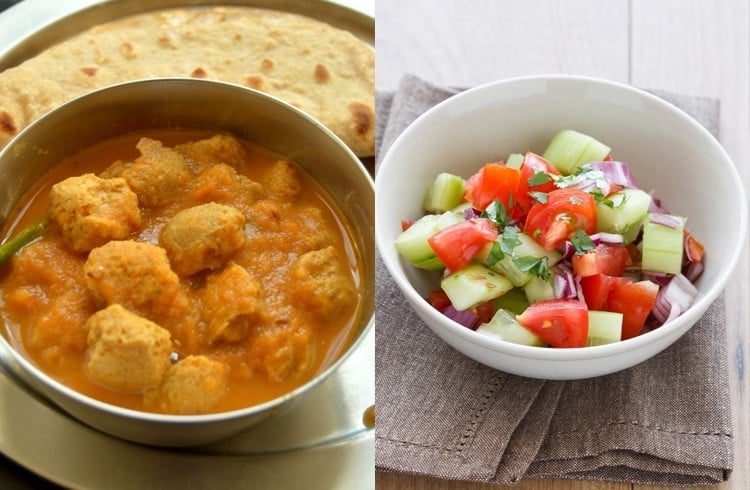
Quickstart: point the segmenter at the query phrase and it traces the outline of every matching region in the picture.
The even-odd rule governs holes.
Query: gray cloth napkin
[[[377,334],[376,339],[376,469],[380,471],[419,474],[447,479],[509,484],[524,478],[566,478],[623,481],[646,484],[694,485],[720,483],[729,477],[733,464],[733,441],[725,325],[725,302],[722,294],[702,319],[675,344],[650,360],[625,371],[593,379],[567,382],[542,381],[511,375],[485,367],[461,355],[430,332],[406,302],[378,256],[376,263]],[[395,93],[377,93],[377,162],[381,159],[397,136],[420,114],[458,91],[435,86],[407,75]],[[717,135],[720,108],[714,99],[679,96],[661,91],[656,94],[682,108]]]

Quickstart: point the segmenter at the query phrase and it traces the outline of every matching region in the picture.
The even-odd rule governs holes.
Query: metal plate
[[[100,433],[71,418],[36,394],[6,371],[0,368],[0,452],[23,466],[56,483],[71,488],[236,488],[300,488],[313,489],[374,488],[374,431],[363,424],[363,413],[374,401],[374,333],[372,329],[360,346],[328,380],[284,414],[229,440],[209,446],[187,450],[170,450],[136,445]],[[374,2],[370,0],[342,0],[338,3],[313,0],[257,0],[221,2],[194,0],[68,0],[59,3],[43,0],[26,0],[0,14],[0,70],[19,63],[43,49],[91,26],[110,20],[156,8],[224,4],[266,7],[307,15],[347,30],[374,46]],[[318,414],[312,423],[309,413]]]

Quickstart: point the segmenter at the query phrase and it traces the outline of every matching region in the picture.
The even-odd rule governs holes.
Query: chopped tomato
[[[588,334],[588,311],[585,303],[574,299],[554,299],[538,302],[533,304],[517,317],[519,323],[530,330],[544,341],[554,347],[585,347]]]
[[[528,194],[532,192],[548,193],[556,189],[554,182],[551,178],[547,179],[544,177],[535,177],[535,174],[543,173],[548,175],[559,175],[559,171],[551,164],[543,158],[530,152],[525,155],[524,161],[520,170],[520,177],[517,190],[514,196],[514,205],[511,211],[511,217],[515,219],[521,219],[526,216],[534,202],[533,198]],[[536,180],[543,182],[535,185]]]
[[[429,292],[428,299],[429,303],[437,310],[442,312],[446,308],[452,304],[446,293],[441,289],[435,290]]]
[[[494,301],[491,300],[480,304],[475,307],[476,312],[479,317],[479,323],[487,323],[491,320],[494,315],[495,311]]]
[[[572,257],[572,264],[574,273],[581,277],[594,276],[592,275],[603,274],[611,276],[622,276],[631,259],[629,251],[625,246],[616,244],[605,244],[603,243],[596,246],[597,247],[582,254],[577,254]]]
[[[563,188],[554,190],[547,195],[547,203],[543,204],[538,202],[534,204],[528,214],[524,228],[525,233],[531,236],[547,250],[555,249],[578,230],[584,230],[588,235],[596,232],[597,221],[595,200],[591,194],[574,188]]]
[[[659,288],[657,284],[651,281],[641,281],[632,283],[622,284],[612,289],[609,294],[608,299],[608,311],[623,313],[622,340],[632,338],[640,334],[647,318],[655,303]]]
[[[615,277],[603,274],[594,274],[580,279],[580,283],[584,298],[587,305],[590,310],[607,311],[608,307],[608,301],[609,293],[617,286],[631,282],[629,279],[621,277]]]
[[[685,233],[685,246],[687,259],[691,262],[701,262],[703,258],[704,252],[704,246],[691,234],[686,230]]]
[[[428,239],[428,243],[442,263],[451,271],[459,270],[467,266],[473,258],[483,247],[497,238],[498,232],[494,224],[486,218],[475,218],[452,225],[438,232]]]
[[[481,170],[468,179],[466,184],[465,199],[470,202],[474,208],[482,211],[496,199],[502,202],[506,209],[510,209],[511,205],[511,200],[515,198],[519,182],[520,172],[514,168],[508,167],[500,163],[488,163],[483,166]]]
[[[414,221],[410,220],[402,220],[401,222],[401,226],[402,232],[407,230],[409,228],[414,224]]]

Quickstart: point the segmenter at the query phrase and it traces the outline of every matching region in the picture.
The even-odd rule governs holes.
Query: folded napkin
[[[564,382],[535,380],[495,371],[461,355],[433,334],[413,312],[378,257],[376,264],[377,333],[376,338],[376,469],[380,471],[419,474],[447,479],[509,484],[524,478],[566,478],[623,481],[646,484],[693,485],[719,483],[729,478],[733,463],[733,442],[725,324],[725,302],[722,294],[699,322],[675,344],[648,361],[622,372],[587,380]],[[378,159],[382,157],[398,135],[421,113],[457,92],[407,76],[395,93],[377,93]],[[718,131],[718,101],[657,93],[689,113],[716,135]]]

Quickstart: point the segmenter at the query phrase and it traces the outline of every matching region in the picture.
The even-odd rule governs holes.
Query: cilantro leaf
[[[552,177],[544,171],[539,171],[534,173],[530,178],[529,176],[527,183],[528,183],[528,187],[532,187],[542,185],[547,183],[552,182]]]
[[[494,223],[499,229],[505,227],[510,220],[510,217],[503,203],[500,200],[496,199],[486,207],[480,216],[488,219]]]
[[[528,272],[546,281],[550,278],[550,273],[548,265],[548,260],[547,256],[538,257],[530,256],[524,256],[512,260],[518,269],[524,272]]]
[[[610,199],[601,191],[601,190],[597,189],[590,193],[594,198],[596,202],[607,206],[614,209],[614,202]]]
[[[533,200],[542,204],[546,204],[548,201],[548,197],[547,193],[535,191],[532,191],[528,192],[529,195]]]
[[[594,198],[596,202],[607,206],[613,209],[619,208],[624,205],[629,198],[629,194],[617,194],[622,195],[622,199],[620,199],[618,203],[615,203],[614,200],[606,196],[601,190],[597,189],[597,190],[590,192],[590,193]]]
[[[490,267],[494,266],[498,262],[502,260],[506,255],[503,253],[501,245],[496,240],[492,245],[490,252],[486,260],[486,264]]]
[[[624,194],[623,192],[623,197],[618,204],[613,204],[612,208],[618,208],[622,206],[627,202],[630,197],[630,195],[628,194]]]
[[[502,239],[500,243],[501,250],[506,254],[511,255],[513,254],[513,249],[522,243],[518,237],[519,229],[513,226],[506,226],[504,229]]]
[[[570,239],[575,249],[576,255],[582,255],[588,251],[596,248],[596,246],[589,236],[582,230],[578,230],[575,235],[576,236]]]

